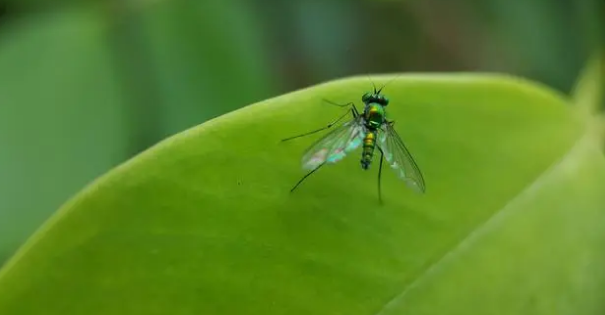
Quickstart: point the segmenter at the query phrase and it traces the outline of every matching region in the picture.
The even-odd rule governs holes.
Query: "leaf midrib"
[[[479,237],[490,231],[494,224],[504,219],[506,215],[510,214],[514,208],[516,204],[526,196],[530,195],[535,191],[541,188],[543,182],[547,179],[554,173],[561,169],[568,161],[573,159],[574,154],[586,141],[590,141],[590,135],[585,134],[580,136],[560,158],[548,167],[541,173],[537,177],[499,209],[494,212],[484,221],[476,226],[463,238],[443,254],[440,258],[436,260],[405,285],[399,293],[385,303],[374,315],[384,315],[406,297],[408,293],[420,285],[432,275],[441,269],[459,253],[471,247]]]

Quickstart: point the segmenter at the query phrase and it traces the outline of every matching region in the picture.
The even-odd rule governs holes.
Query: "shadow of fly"
[[[386,84],[379,89],[373,83],[373,92],[366,92],[361,98],[364,106],[363,112],[359,112],[354,103],[340,104],[326,100],[322,100],[329,104],[344,108],[348,107],[346,113],[326,126],[309,132],[284,139],[281,141],[287,141],[312,134],[332,128],[330,132],[319,139],[306,150],[302,158],[302,168],[309,171],[296,184],[291,190],[292,192],[308,177],[326,164],[333,164],[339,162],[349,153],[361,146],[361,169],[369,170],[376,148],[380,154],[378,176],[378,194],[380,203],[382,203],[381,184],[381,177],[383,161],[384,159],[396,173],[410,188],[419,193],[425,193],[425,183],[421,172],[414,159],[393,127],[395,122],[387,119],[386,110],[389,101],[381,92]],[[348,121],[336,126],[340,122],[349,115],[353,115]]]

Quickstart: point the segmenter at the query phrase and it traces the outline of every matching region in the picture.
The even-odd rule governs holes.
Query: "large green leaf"
[[[605,162],[589,123],[570,106],[566,97],[532,83],[509,77],[459,74],[455,75],[404,75],[384,89],[392,101],[387,110],[424,173],[428,191],[422,196],[411,191],[389,171],[383,175],[384,206],[377,202],[375,165],[369,173],[360,169],[358,154],[311,176],[294,194],[288,191],[301,175],[299,155],[319,135],[280,144],[279,139],[325,125],[344,110],[319,102],[324,97],[338,102],[357,101],[371,86],[365,77],[334,81],[255,104],[213,120],[168,139],[105,175],[66,204],[0,272],[0,314],[11,314],[421,314],[602,314],[605,308],[598,294],[605,289],[605,253],[604,204]],[[377,85],[391,77],[376,77]]]

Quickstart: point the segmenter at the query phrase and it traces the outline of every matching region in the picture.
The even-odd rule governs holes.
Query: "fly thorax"
[[[377,104],[369,104],[366,109],[365,112],[365,119],[366,123],[370,128],[375,129],[379,128],[383,123],[385,114],[384,109],[381,105]]]

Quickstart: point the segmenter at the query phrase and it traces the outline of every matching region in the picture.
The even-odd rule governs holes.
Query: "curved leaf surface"
[[[392,81],[383,92],[392,99],[387,111],[424,174],[427,190],[423,196],[408,189],[388,168],[383,175],[384,206],[378,203],[376,188],[376,162],[369,172],[361,170],[356,154],[313,175],[293,193],[288,192],[301,175],[300,153],[320,135],[280,143],[280,139],[323,126],[343,113],[343,109],[320,102],[323,97],[341,103],[358,100],[371,86],[366,77],[338,80],[258,103],[210,121],[165,140],[94,182],[59,211],[0,272],[0,313],[5,314],[385,314],[599,314],[605,308],[598,295],[605,287],[603,246],[605,242],[602,186],[605,182],[605,161],[582,115],[575,113],[565,97],[543,87],[519,79],[493,75],[425,75],[409,74]],[[375,77],[376,85],[389,81],[391,76]]]

